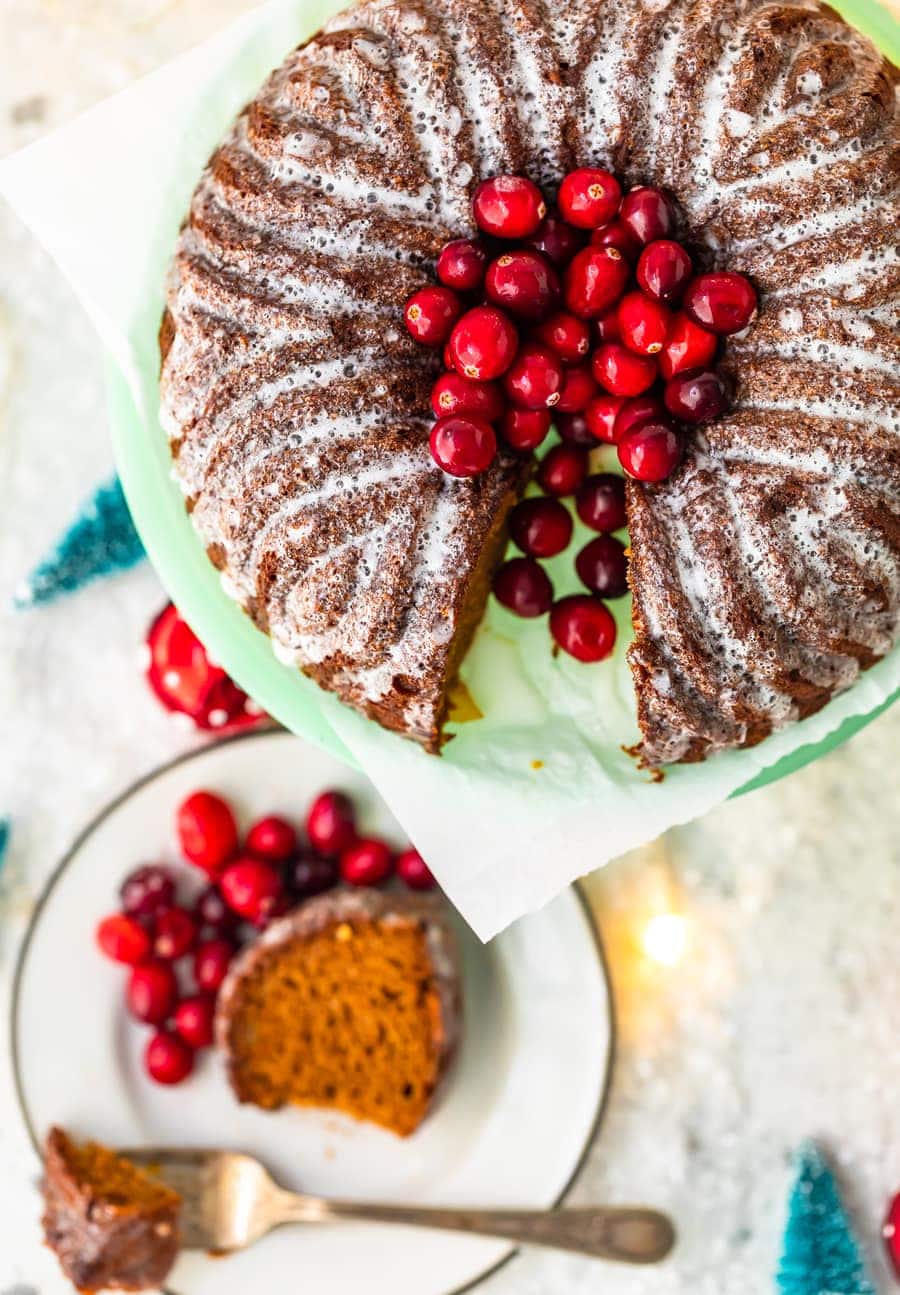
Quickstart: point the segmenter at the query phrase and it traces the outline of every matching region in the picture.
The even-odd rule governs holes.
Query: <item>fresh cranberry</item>
[[[485,287],[488,298],[512,315],[533,322],[545,318],[553,308],[560,295],[560,283],[558,274],[550,262],[538,253],[530,250],[516,250],[502,255],[490,264],[486,276]]]
[[[198,791],[186,798],[177,810],[176,827],[180,848],[184,857],[212,876],[216,875],[230,858],[237,852],[239,839],[237,825],[230,807],[221,797],[206,791]]]
[[[288,866],[285,875],[286,884],[292,895],[299,899],[304,899],[331,889],[338,882],[338,869],[334,860],[306,853]]]
[[[571,541],[573,530],[572,518],[566,507],[555,498],[533,498],[523,500],[513,508],[509,518],[509,529],[512,540],[525,554],[537,558],[549,558],[562,552]]]
[[[233,911],[246,920],[253,921],[273,909],[282,892],[281,881],[278,871],[269,863],[246,857],[232,862],[222,874],[219,884],[224,898]]]
[[[587,477],[576,493],[576,510],[581,521],[593,530],[604,533],[615,531],[626,526],[625,486],[622,478],[612,473],[597,473]]]
[[[504,377],[504,388],[509,399],[517,406],[528,409],[541,409],[550,408],[558,404],[563,384],[563,366],[559,357],[549,348],[538,343],[526,342],[521,348],[512,366]]]
[[[564,496],[573,494],[581,484],[587,472],[588,462],[588,454],[584,448],[568,444],[561,444],[551,448],[540,462],[537,473],[538,484],[545,493],[555,496]]]
[[[496,572],[493,583],[493,591],[499,602],[515,614],[524,618],[535,618],[549,611],[553,598],[553,586],[545,570],[531,557],[509,559]]]
[[[198,1050],[208,1047],[213,1043],[214,1031],[215,999],[207,995],[199,994],[182,999],[175,1011],[173,1021],[175,1032],[192,1050]]]
[[[618,321],[622,343],[638,355],[656,355],[663,349],[671,319],[669,309],[637,290],[624,295],[618,305]]]
[[[625,545],[611,535],[601,534],[586,544],[577,555],[575,561],[576,572],[583,583],[591,592],[603,598],[616,599],[628,592],[627,571],[628,566]]]
[[[179,906],[174,906],[159,913],[156,917],[154,927],[153,951],[156,957],[168,961],[176,960],[185,954],[192,948],[198,933],[197,923],[191,913]]]
[[[496,457],[497,446],[495,433],[491,424],[484,419],[473,416],[453,416],[440,419],[433,426],[430,437],[431,456],[437,465],[445,472],[457,478],[467,478],[480,474],[488,468]]]
[[[619,343],[604,343],[593,355],[592,366],[594,375],[602,387],[612,395],[630,397],[642,394],[652,385],[658,374],[657,365],[653,357],[637,355]]]
[[[306,832],[311,845],[317,852],[326,856],[336,856],[348,848],[356,840],[355,812],[350,798],[340,791],[328,790],[319,794],[310,806],[306,820]]]
[[[586,240],[582,232],[576,229],[555,215],[549,214],[535,233],[526,240],[527,246],[545,256],[558,267],[565,266],[584,245]]]
[[[618,319],[617,305],[614,305],[597,317],[593,322],[594,335],[598,344],[606,342],[617,342],[621,341]]]
[[[500,432],[507,445],[519,452],[531,452],[540,446],[549,431],[551,424],[551,414],[547,409],[531,410],[512,407],[505,411],[499,425]]]
[[[371,838],[360,840],[341,855],[340,868],[342,879],[348,884],[356,886],[375,886],[386,880],[392,870],[393,858],[392,852],[386,843],[377,839]]]
[[[665,380],[689,369],[706,367],[714,358],[718,343],[716,335],[696,324],[686,315],[680,312],[673,315],[665,345],[658,358],[660,373]]]
[[[882,1229],[882,1234],[888,1258],[897,1277],[900,1281],[900,1191],[891,1200]]]
[[[592,319],[604,313],[623,293],[629,277],[629,264],[618,250],[612,247],[589,247],[578,253],[565,272],[565,299],[568,310],[581,318]]]
[[[618,413],[624,402],[622,397],[602,393],[589,403],[585,411],[585,418],[589,431],[595,440],[611,444],[615,444],[615,423]]]
[[[595,246],[607,246],[616,248],[628,262],[634,263],[640,254],[641,244],[629,228],[621,220],[617,219],[600,228],[595,230],[591,237],[591,244]]]
[[[565,363],[577,363],[586,357],[590,348],[590,330],[587,323],[573,315],[563,311],[558,311],[537,326],[534,331],[534,336],[555,351]]]
[[[444,347],[442,353],[443,367],[449,371],[455,371],[455,365],[449,342]]]
[[[720,374],[714,370],[695,369],[679,374],[668,381],[664,389],[665,404],[670,413],[679,420],[693,424],[709,421],[723,412],[728,402],[728,395],[725,383]]]
[[[565,176],[559,190],[557,202],[561,214],[568,223],[578,228],[593,230],[609,222],[618,210],[621,199],[621,189],[617,180],[611,173],[601,168],[580,168]]]
[[[109,959],[128,965],[135,965],[145,960],[150,953],[151,945],[150,937],[140,923],[133,917],[122,914],[113,914],[100,921],[96,929],[95,937],[98,947]]]
[[[742,274],[727,272],[714,272],[700,275],[690,282],[684,296],[683,309],[694,322],[718,334],[733,334],[747,327],[754,315],[757,307],[757,295],[750,281]]]
[[[297,833],[293,825],[283,818],[274,815],[262,818],[252,825],[247,834],[245,842],[245,850],[255,857],[274,862],[284,862],[296,852],[298,844]]]
[[[669,239],[660,239],[650,243],[643,249],[637,262],[636,277],[639,285],[647,295],[659,302],[672,303],[680,298],[693,271],[693,265],[690,255],[680,243]]]
[[[217,938],[200,944],[195,951],[193,962],[193,973],[195,982],[199,990],[208,993],[216,993],[225,979],[230,964],[236,952],[235,946],[228,940]]]
[[[474,192],[473,211],[476,223],[481,230],[496,237],[510,239],[523,239],[535,234],[547,214],[547,207],[540,189],[526,178],[514,175],[500,175],[482,182]]]
[[[676,215],[674,207],[668,196],[662,190],[649,186],[642,186],[631,190],[623,199],[618,218],[642,245],[668,238],[675,229]]]
[[[262,931],[268,928],[272,923],[290,910],[293,905],[290,896],[284,891],[270,904],[263,905],[251,920],[251,925],[257,930]]]
[[[169,1031],[158,1031],[151,1036],[144,1053],[144,1065],[149,1076],[158,1084],[172,1086],[179,1084],[191,1074],[194,1064],[194,1055],[192,1049],[179,1037]]]
[[[175,900],[175,881],[169,870],[160,865],[145,865],[128,874],[121,886],[119,892],[123,910],[127,914],[134,917],[150,917],[160,909],[169,907]]]
[[[174,971],[169,963],[158,959],[150,959],[133,968],[126,989],[126,999],[129,1012],[138,1021],[160,1025],[170,1014],[177,999],[177,983]]]
[[[436,418],[460,415],[474,415],[490,422],[497,420],[502,414],[506,406],[503,390],[498,382],[477,382],[462,376],[454,371],[441,374],[432,389],[431,404]]]
[[[416,890],[430,890],[436,886],[436,880],[418,851],[411,847],[397,856],[396,869],[398,875],[409,888]]]
[[[569,413],[556,413],[555,418],[555,425],[562,440],[568,444],[591,448],[596,448],[596,440],[587,421],[586,410]]]
[[[211,885],[199,894],[194,909],[194,914],[201,927],[216,934],[225,936],[233,934],[238,924],[238,919],[228,906],[217,886]]]
[[[659,421],[643,423],[629,431],[618,444],[618,456],[623,467],[630,476],[642,482],[658,482],[667,478],[677,465],[681,456],[681,445],[675,430],[667,423]]]
[[[565,367],[563,374],[563,383],[556,409],[562,413],[573,413],[583,411],[591,399],[597,395],[598,387],[588,364]]]
[[[512,364],[518,348],[517,330],[507,315],[495,306],[481,305],[467,312],[457,323],[450,337],[449,347],[453,368],[464,377],[479,381],[486,381],[500,377]]]
[[[563,598],[554,604],[550,616],[550,629],[555,642],[570,655],[583,662],[598,662],[609,656],[614,648],[616,636],[616,622],[605,605],[593,596],[576,594]]]
[[[456,322],[463,311],[463,302],[452,289],[438,285],[429,285],[419,290],[408,299],[405,306],[404,317],[407,329],[414,340],[422,345],[435,348],[442,347],[447,341]]]
[[[483,244],[478,241],[470,239],[457,239],[446,244],[439,255],[436,268],[438,278],[446,286],[459,292],[472,292],[478,289],[483,282],[487,261],[487,253]]]
[[[627,432],[644,422],[665,420],[665,407],[660,397],[655,394],[650,393],[623,401],[615,420],[614,431],[614,443],[618,443]]]

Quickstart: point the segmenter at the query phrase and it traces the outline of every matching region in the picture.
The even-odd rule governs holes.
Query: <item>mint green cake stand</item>
[[[288,729],[323,748],[349,765],[357,763],[326,720],[319,687],[294,669],[277,662],[267,638],[255,628],[238,606],[226,595],[186,515],[182,494],[171,476],[171,461],[165,436],[154,428],[147,430],[118,367],[111,362],[106,366],[108,405],[114,449],[124,490],[137,528],[151,560],[167,592],[204,643],[243,689]],[[803,746],[761,772],[736,794],[742,794],[774,782],[798,770],[847,741],[900,698],[900,691],[870,713],[847,719],[823,741]],[[900,64],[900,23],[873,0],[842,0],[833,4],[848,20],[871,37],[894,63]],[[161,311],[161,301],[148,303],[146,337],[153,340]],[[148,340],[146,362],[151,363],[152,341]]]

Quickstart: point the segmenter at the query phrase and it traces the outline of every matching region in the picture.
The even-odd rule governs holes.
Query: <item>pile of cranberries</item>
[[[176,833],[181,856],[206,877],[203,887],[190,886],[190,874],[159,864],[146,864],[127,875],[120,888],[120,910],[102,919],[96,929],[96,943],[107,957],[130,968],[124,997],[131,1017],[154,1028],[144,1051],[144,1069],[157,1084],[177,1085],[192,1073],[196,1053],[212,1045],[216,997],[231,961],[243,943],[291,907],[338,884],[378,886],[395,874],[413,890],[431,889],[436,882],[419,853],[410,847],[397,855],[384,840],[359,834],[353,802],[342,791],[325,790],[312,803],[306,815],[304,839],[288,819],[272,815],[253,822],[242,842],[234,812],[224,798],[205,790],[193,792],[176,810]]]
[[[437,258],[437,284],[420,289],[405,304],[406,327],[419,344],[442,350],[444,368],[432,390],[431,455],[452,477],[473,477],[491,466],[500,444],[523,455],[537,452],[554,423],[562,441],[542,456],[535,478],[546,499],[528,499],[512,513],[512,538],[525,554],[500,568],[494,590],[501,603],[524,617],[550,612],[550,629],[558,645],[581,661],[597,661],[610,654],[616,626],[602,599],[625,593],[625,547],[609,533],[625,525],[622,479],[608,473],[590,474],[589,450],[614,445],[624,473],[644,483],[660,482],[671,474],[682,457],[682,425],[706,423],[726,410],[729,391],[714,364],[721,336],[744,330],[756,313],[757,293],[744,275],[724,271],[698,272],[689,251],[676,237],[679,216],[672,198],[660,189],[643,185],[624,193],[615,175],[601,168],[581,168],[564,177],[552,212],[540,189],[527,178],[504,174],[481,183],[473,197],[473,216],[482,237],[449,242]],[[600,534],[577,554],[576,571],[589,592],[554,601],[551,581],[537,560],[563,552],[572,537],[572,519],[560,499],[574,495],[579,518]]]

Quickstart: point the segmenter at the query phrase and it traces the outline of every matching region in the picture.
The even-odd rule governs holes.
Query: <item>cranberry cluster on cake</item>
[[[401,322],[404,302],[439,283],[442,248],[479,237],[471,203],[480,186],[502,176],[527,177],[557,208],[534,234],[514,234],[508,250],[544,256],[567,235],[562,182],[585,168],[610,172],[626,200],[635,188],[671,194],[680,219],[673,238],[691,254],[693,275],[745,275],[758,292],[759,312],[748,329],[724,337],[712,368],[726,383],[730,403],[700,426],[666,409],[681,457],[667,477],[624,484],[635,637],[629,649],[646,765],[699,760],[718,750],[749,745],[818,709],[894,646],[900,632],[900,453],[896,340],[899,286],[896,74],[865,38],[816,1],[578,0],[555,6],[516,0],[374,0],[347,8],[272,74],[213,157],[196,190],[170,275],[163,329],[163,418],[193,521],[226,585],[280,654],[358,710],[434,750],[439,747],[450,685],[481,616],[509,535],[509,516],[535,472],[533,453],[513,444],[551,417],[563,440],[536,469],[542,486],[570,461],[589,409],[531,408],[508,394],[553,383],[551,368],[527,356],[579,343],[534,324],[500,382],[506,406],[489,419],[497,454],[475,476],[450,476],[429,454],[436,411],[452,416],[471,336],[446,357],[415,342]],[[592,329],[590,370],[576,358],[573,400],[582,400],[590,379],[613,401],[616,358],[631,369],[674,348],[699,357],[687,292],[680,306],[682,337],[669,332],[652,358]],[[595,424],[615,439],[616,407],[594,408]],[[660,321],[645,305],[629,326],[653,336]],[[508,264],[491,277],[498,297],[509,290]],[[501,308],[484,286],[471,310]],[[459,276],[482,270],[457,249]],[[517,513],[513,536],[534,528]]]

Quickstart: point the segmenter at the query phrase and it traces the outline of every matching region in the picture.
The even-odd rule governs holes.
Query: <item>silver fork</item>
[[[249,1246],[277,1226],[288,1223],[320,1223],[346,1219],[417,1226],[506,1239],[517,1243],[557,1248],[599,1258],[634,1264],[657,1263],[669,1253],[676,1237],[672,1223],[663,1213],[644,1207],[591,1207],[548,1210],[431,1208],[339,1201],[290,1193],[280,1188],[257,1160],[245,1154],[197,1149],[144,1148],[121,1153],[173,1188],[182,1197],[181,1240],[185,1248],[228,1252]]]

